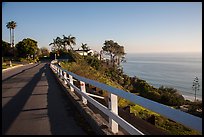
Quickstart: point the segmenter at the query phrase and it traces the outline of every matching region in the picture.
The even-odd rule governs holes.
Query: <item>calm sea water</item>
[[[128,62],[120,64],[123,66],[124,73],[130,76],[136,76],[142,79],[147,81],[150,84],[157,88],[161,86],[162,85],[169,87],[175,88],[187,99],[193,100],[195,97],[195,93],[192,89],[192,87],[193,81],[195,77],[198,77],[200,86],[199,92],[198,90],[196,98],[202,100],[202,53],[150,53],[144,53],[146,54],[138,53],[133,54],[128,53],[126,56],[126,61]]]

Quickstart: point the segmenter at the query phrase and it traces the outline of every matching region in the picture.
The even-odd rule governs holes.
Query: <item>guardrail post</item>
[[[53,64],[51,64],[52,68],[54,71],[55,72],[56,72],[55,67]]]
[[[59,68],[57,68],[57,74],[59,78]]]
[[[108,95],[108,107],[114,114],[118,115],[118,102],[117,95],[115,95],[109,92]],[[114,120],[109,117],[109,126],[111,129],[111,130],[114,134],[118,133],[118,125]]]
[[[60,77],[60,70],[61,69],[57,68],[58,77]]]
[[[55,72],[57,75],[57,67],[55,65]]]
[[[69,81],[73,86],[73,79],[72,75],[69,75]],[[71,87],[70,85],[70,89],[73,93],[74,89],[72,86]]]
[[[64,70],[64,84],[67,85],[67,74]]]
[[[60,78],[63,79],[63,74],[61,68],[60,71]]]
[[[60,69],[58,67],[58,77],[60,77]]]
[[[80,80],[81,91],[85,93],[86,93],[85,82],[81,81]],[[82,96],[82,100],[83,104],[87,104],[87,99]]]
[[[54,65],[52,65],[52,67],[54,71],[54,73],[56,73],[56,69]]]

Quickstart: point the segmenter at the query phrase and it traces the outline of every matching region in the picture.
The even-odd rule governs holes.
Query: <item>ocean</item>
[[[200,100],[202,100],[202,53],[127,53],[126,56],[126,62],[121,64],[123,68],[124,73],[130,76],[135,76],[141,79],[145,80],[151,85],[157,88],[161,86],[170,87],[177,89],[179,93],[181,93],[186,99],[193,100],[195,99],[195,90],[194,92],[192,88],[193,82],[195,77],[198,77],[200,86],[199,90],[196,93],[196,98]]]

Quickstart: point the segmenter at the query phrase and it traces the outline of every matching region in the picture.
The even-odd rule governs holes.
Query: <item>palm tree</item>
[[[64,51],[65,51],[69,50],[67,48],[68,43],[67,45],[67,38],[64,34],[62,40],[61,38],[61,43],[63,46]]]
[[[8,22],[6,25],[6,26],[10,31],[10,46],[12,41],[11,40],[12,37],[11,34],[11,25],[12,27],[11,22]]]
[[[15,29],[17,25],[15,21],[11,21],[7,23],[6,27],[9,29],[10,29],[10,43],[12,46],[13,48],[14,46],[14,29]],[[12,35],[11,33],[12,30]]]
[[[12,48],[13,46],[13,52],[14,56],[15,56],[14,52],[15,54],[14,49],[14,29],[15,29],[17,25],[15,21],[11,21],[7,23],[6,27],[9,29],[10,29],[10,43]],[[12,35],[11,33],[12,30]]]
[[[84,56],[84,50],[88,50],[89,49],[86,43],[84,45],[83,42],[81,47],[83,50],[83,58]]]
[[[75,43],[76,39],[76,38],[71,36],[70,34],[67,38],[64,34],[63,36],[63,39],[64,45],[69,45],[70,49],[73,50],[73,47],[70,45],[76,45],[76,41]]]
[[[55,38],[57,39],[53,39],[53,42],[49,44],[49,46],[54,45],[52,47],[52,51],[57,52],[59,54],[59,51],[62,50],[63,46],[62,48],[62,39],[59,37]],[[58,55],[58,56],[59,56],[60,55]]]

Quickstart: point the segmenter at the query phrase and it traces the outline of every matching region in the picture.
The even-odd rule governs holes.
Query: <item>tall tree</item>
[[[11,21],[7,23],[6,27],[9,29],[10,29],[10,42],[12,48],[13,46],[13,53],[15,57],[14,48],[14,29],[15,29],[17,25],[15,21]],[[12,35],[11,33],[12,31]]]
[[[51,46],[52,46],[52,51],[54,52],[58,52],[63,49],[62,43],[62,39],[59,37],[55,38],[57,39],[53,39],[53,42],[48,45]]]
[[[11,22],[8,22],[6,25],[6,26],[10,31],[10,46],[12,42],[11,38],[12,40],[11,31],[12,26]]]
[[[11,21],[7,23],[6,27],[9,29],[10,29],[10,42],[13,48],[14,46],[14,29],[15,29],[17,25],[15,21]],[[11,33],[12,30],[12,35]]]
[[[29,38],[25,38],[27,39],[24,39],[18,43],[16,45],[17,50],[20,57],[29,57],[33,56],[33,60],[34,59],[37,53],[38,48],[37,43],[38,42],[34,40]]]
[[[116,65],[114,64],[120,65],[120,63],[125,54],[124,51],[124,47],[119,45],[118,43],[113,41],[114,40],[106,40],[103,47],[102,48],[105,54],[110,55],[110,60],[113,67]]]
[[[2,40],[2,57],[8,56],[12,56],[11,47],[10,43],[6,42]]]
[[[196,101],[196,93],[199,89],[200,85],[199,82],[198,77],[195,77],[194,81],[193,82],[192,88],[195,92],[195,103]]]
[[[63,39],[64,45],[68,45],[71,50],[73,50],[73,49],[72,45],[76,45],[76,38],[70,35],[67,37],[64,35],[63,34]]]
[[[113,59],[114,45],[114,41],[112,40],[107,40],[104,42],[104,46],[102,47],[102,51],[103,50],[105,54],[110,56],[110,61],[112,65]]]
[[[67,44],[68,46],[67,42],[67,38],[64,34],[62,40],[61,38],[61,43],[63,47],[63,51],[65,51],[65,53],[68,49]]]
[[[83,50],[83,58],[84,56],[84,51],[89,49],[89,48],[86,43],[84,45],[83,42],[81,47]]]
[[[124,60],[124,54],[125,56],[124,47],[123,46],[117,45],[115,46],[117,46],[116,49],[114,53],[116,57],[116,62],[119,67],[120,63],[120,62]]]

